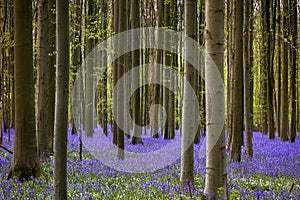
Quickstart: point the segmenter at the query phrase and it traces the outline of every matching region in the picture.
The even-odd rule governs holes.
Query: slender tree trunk
[[[2,111],[3,113],[2,106],[2,86],[3,88],[2,81],[2,77],[3,65],[2,67],[3,61],[3,56],[2,58],[3,52],[3,38],[4,37],[0,37],[0,144],[2,144],[3,138],[3,133],[2,128],[3,118]],[[0,35],[2,36],[3,34],[4,15],[4,8],[3,1],[1,1],[0,4]]]
[[[281,108],[281,44],[282,39],[280,38],[278,39],[277,40],[277,79],[277,118],[277,129],[278,137],[280,137],[281,123],[280,119],[281,111],[280,112]],[[281,11],[280,0],[277,0],[278,9],[277,10],[277,32],[280,37],[282,35],[281,26]]]
[[[15,0],[14,5],[14,42],[15,72],[16,112],[15,138],[14,143],[14,151],[11,169],[10,176],[14,178],[18,178],[19,180],[28,179],[32,176],[37,178],[40,174],[41,170],[39,164],[37,152],[35,129],[34,96],[33,60],[32,21],[32,1]]]
[[[283,6],[283,34],[284,40],[283,38],[283,43],[282,62],[283,60],[282,67],[282,77],[281,98],[281,113],[280,118],[281,116],[280,122],[281,120],[280,132],[280,136],[282,141],[287,141],[288,139],[288,111],[288,106],[289,108],[288,101],[288,51],[288,44],[286,40],[288,40],[288,30],[287,32],[288,26],[288,0],[283,0],[282,4]]]
[[[64,1],[56,0],[56,22],[57,20],[56,29],[57,36],[56,40],[57,50],[56,65],[57,69],[56,74],[56,85],[55,118],[55,126],[54,133],[55,137],[54,154],[54,181],[53,185],[54,189],[53,194],[53,199],[58,200],[67,199],[67,140],[68,118],[68,106],[69,84],[69,17],[69,1]]]
[[[235,51],[234,60],[234,83],[233,98],[234,96],[233,103],[234,109],[233,116],[233,124],[234,122],[232,133],[232,137],[231,150],[230,159],[237,162],[241,161],[241,147],[243,144],[243,80],[243,40],[243,0],[235,0],[235,27],[236,27],[234,39],[235,48],[234,53]]]
[[[48,118],[47,120],[48,114],[48,63],[47,65],[48,57],[48,42],[47,38],[48,30],[48,0],[40,0],[38,3],[38,58],[37,89],[38,92],[37,97],[37,127],[38,147],[39,160],[43,161],[49,156],[48,150]]]
[[[244,119],[245,123],[246,141],[246,147],[247,155],[250,157],[254,156],[253,155],[252,138],[252,124],[251,117],[252,113],[251,110],[251,106],[250,104],[252,103],[250,98],[251,88],[250,83],[251,79],[250,74],[251,72],[250,54],[250,48],[249,42],[250,44],[249,35],[249,20],[250,14],[249,10],[252,2],[247,0],[244,0],[244,35],[243,40],[244,38],[243,45],[243,55],[244,77]]]
[[[291,104],[291,114],[290,131],[290,135],[289,142],[294,143],[296,138],[297,126],[297,122],[296,118],[297,118],[296,112],[297,112],[296,108],[296,104],[297,100],[296,96],[297,84],[296,86],[297,78],[296,80],[297,68],[297,54],[298,48],[297,50],[298,41],[297,36],[298,38],[297,31],[297,17],[298,19],[297,10],[297,0],[291,0],[290,2],[291,6],[291,10],[290,14],[291,20],[291,26],[290,24],[291,30],[291,35],[292,39],[291,44],[292,42],[291,51],[291,72],[290,80]]]
[[[159,115],[158,108],[156,105],[151,113],[150,119],[151,129],[151,134],[153,138],[157,138],[159,137],[158,133],[159,121]],[[160,96],[161,96],[160,92],[161,88],[158,84],[154,84],[152,90],[152,95],[151,93],[152,98],[151,103],[152,105],[160,103]],[[163,27],[163,19],[164,13],[163,15],[164,7],[164,0],[158,0],[158,27],[161,28]],[[156,68],[154,64],[153,75],[153,77],[151,77],[157,81],[154,82],[158,82],[157,80],[160,80],[161,78],[160,68]],[[162,64],[163,62],[163,51],[158,49],[156,53],[156,63]],[[160,43],[162,42],[162,38],[158,37],[157,41],[155,42]]]
[[[125,86],[123,87],[119,87],[117,91],[117,117],[120,119],[118,120],[120,124],[117,125],[117,137],[118,155],[118,159],[123,160],[125,155],[124,154],[124,132],[123,128],[125,127],[124,109],[125,109],[124,104],[124,92]],[[120,0],[119,3],[119,32],[127,31],[126,30],[126,18],[127,20],[126,13],[126,1],[124,0]],[[126,58],[125,55],[118,57],[118,81],[122,77],[125,71]],[[118,41],[118,51],[122,50],[121,49],[126,47],[126,41],[124,41],[124,39],[120,37]]]
[[[141,137],[142,131],[140,128],[141,124],[140,99],[140,91],[139,89],[136,91],[132,91],[133,93],[133,99],[132,103],[133,107],[133,131],[132,144],[137,144],[142,143],[142,139]],[[140,10],[139,0],[131,0],[131,28],[135,29],[140,27],[140,21],[139,8]],[[140,51],[138,50],[134,50],[136,51],[132,51],[132,57],[131,55],[132,60],[131,62],[133,70],[135,67],[139,67],[140,61]],[[135,86],[139,86],[140,84],[140,73],[139,68],[136,68],[133,74],[132,79],[132,85]],[[131,37],[132,46],[139,46],[140,44],[140,36],[138,35],[132,34]]]
[[[55,54],[56,44],[55,46],[56,34],[56,29],[55,14],[54,10],[55,6],[55,0],[49,0],[49,5],[48,10],[49,8],[48,37],[48,48],[49,53],[48,60],[48,113],[47,121],[48,127],[47,125],[48,132],[48,145],[49,153],[53,153],[54,151],[54,124],[55,102]]]
[[[94,76],[94,65],[92,60],[87,60],[85,76],[85,84],[86,82],[85,89],[85,97],[86,95],[85,102],[85,132],[86,136],[91,137],[92,137],[94,133],[93,126],[94,104],[94,80],[93,82]],[[96,34],[93,30],[95,19],[94,20],[96,2],[93,0],[88,0],[88,25],[89,33],[90,34],[86,35],[87,39],[87,54],[86,56],[91,53],[95,45],[95,39],[94,39]]]
[[[180,180],[183,185],[188,186],[191,184],[194,185],[194,138],[195,132],[199,128],[195,128],[197,119],[196,114],[195,108],[198,103],[193,97],[195,92],[196,86],[196,70],[193,65],[187,61],[188,56],[192,60],[196,61],[197,57],[196,53],[197,51],[196,46],[186,41],[185,44],[185,51],[184,84],[183,99],[182,122],[182,132],[181,173]],[[186,0],[185,3],[185,36],[190,38],[196,40],[197,30],[197,0]],[[188,87],[189,85],[193,88]]]
[[[227,179],[226,168],[225,139],[223,125],[224,127],[224,87],[223,82],[224,77],[223,73],[224,67],[224,62],[223,58],[224,50],[224,0],[207,0],[205,5],[206,23],[205,34],[206,44],[205,42],[206,55],[205,59],[206,65],[205,73],[206,87],[206,91],[208,94],[206,95],[207,111],[206,119],[207,121],[207,130],[206,147],[207,151],[206,156],[206,179],[204,193],[208,195],[208,199],[220,199],[227,198],[226,177]],[[223,188],[223,192],[219,193],[219,188]]]
[[[119,0],[114,0],[114,32],[116,35],[119,31]],[[113,86],[115,87],[117,83],[118,79],[118,60],[114,60],[116,61],[113,64]],[[117,146],[118,130],[116,120],[113,120],[113,144],[116,144]],[[118,110],[117,99],[117,95],[114,95],[113,98],[113,109]],[[118,41],[115,41],[113,45],[114,45],[114,49],[118,49]]]

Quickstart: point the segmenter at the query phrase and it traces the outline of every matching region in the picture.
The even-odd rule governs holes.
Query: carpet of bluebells
[[[83,154],[83,161],[79,161],[78,147],[79,139],[77,135],[68,134],[68,158],[67,162],[68,166],[68,199],[162,199],[202,199],[205,181],[205,145],[205,138],[201,138],[200,144],[195,145],[195,185],[192,194],[189,191],[190,188],[182,188],[179,183],[180,165],[180,159],[178,159],[172,164],[162,169],[149,173],[136,173],[120,172],[106,166],[84,149]],[[282,142],[277,138],[274,140],[268,140],[267,136],[263,137],[261,133],[254,133],[253,139],[254,157],[250,159],[246,157],[243,148],[243,155],[242,162],[238,163],[231,163],[228,161],[227,169],[229,194],[231,199],[300,199],[300,141],[298,140],[294,143]],[[52,195],[53,169],[53,157],[43,164],[44,176],[26,182],[22,182],[15,180],[7,180],[10,164],[12,160],[12,155],[2,149],[0,151],[0,199],[51,199]],[[125,148],[130,151],[137,152],[147,152],[160,148],[169,142],[162,139],[145,138],[143,144],[132,146],[127,138],[125,142]],[[13,129],[11,132],[12,142],[7,142],[7,133],[4,133],[3,145],[11,149],[13,148]],[[95,134],[100,134],[101,131],[99,127]],[[179,137],[178,131],[176,136]]]

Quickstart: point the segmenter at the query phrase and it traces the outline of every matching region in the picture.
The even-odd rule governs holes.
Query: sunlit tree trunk
[[[40,168],[37,153],[35,124],[34,101],[34,88],[33,63],[32,16],[32,1],[15,0],[14,5],[14,41],[15,45],[14,49],[15,65],[15,90],[16,96],[15,100],[16,108],[16,121],[15,130],[14,151],[10,176],[14,178],[18,178],[19,180],[28,179],[32,176],[36,177],[40,175]]]
[[[69,2],[67,1],[56,0],[56,37],[57,52],[56,63],[56,88],[55,111],[55,126],[54,133],[55,137],[54,154],[54,168],[53,199],[58,200],[67,199],[67,178],[66,174],[67,166],[67,140],[68,118],[68,106],[69,84],[69,17]]]
[[[191,183],[193,186],[194,182],[194,135],[198,128],[195,128],[197,119],[195,108],[198,103],[193,97],[195,92],[196,84],[196,70],[194,66],[186,60],[188,57],[196,62],[197,56],[196,58],[197,47],[193,44],[185,41],[185,53],[184,76],[184,84],[183,99],[182,122],[182,129],[181,162],[181,173],[180,180],[183,185],[187,186]],[[185,18],[185,37],[189,37],[196,40],[197,30],[197,0],[185,0],[185,9],[184,14]],[[190,85],[192,87],[187,87]]]
[[[224,77],[223,73],[224,67],[224,60],[223,56],[224,52],[224,0],[206,0],[205,9],[206,22],[205,35],[205,48],[206,52],[205,63],[206,97],[207,112],[206,119],[207,130],[206,139],[206,174],[204,194],[208,195],[208,199],[226,199],[227,188],[226,187],[226,159],[224,129],[223,131],[224,121],[224,87],[223,82]],[[221,187],[223,192],[219,192]]]

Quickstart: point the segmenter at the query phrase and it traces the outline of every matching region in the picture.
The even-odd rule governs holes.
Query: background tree
[[[224,89],[223,84],[224,62],[223,58],[224,48],[224,0],[207,0],[205,3],[206,28],[205,26],[205,48],[206,52],[205,61],[206,99],[207,110],[206,121],[207,134],[206,143],[207,152],[206,155],[206,173],[204,195],[208,194],[208,199],[215,199],[225,197],[226,199],[226,166],[225,141],[224,130],[219,127],[223,127],[225,110],[224,105]],[[218,193],[218,188],[223,188],[223,193]],[[218,104],[213,104],[213,102],[218,102]]]
[[[15,0],[14,5],[14,37],[15,45],[14,49],[15,65],[15,87],[16,96],[15,100],[16,108],[16,116],[15,135],[13,159],[11,168],[10,177],[17,178],[20,180],[29,179],[31,176],[36,177],[40,175],[41,171],[39,164],[36,148],[36,140],[34,106],[34,90],[33,69],[32,24],[32,1]]]
[[[56,42],[57,48],[56,67],[56,86],[55,119],[55,126],[54,133],[55,137],[54,154],[54,184],[53,199],[58,200],[67,199],[67,179],[66,175],[67,159],[67,141],[68,119],[68,106],[69,84],[69,11],[69,2],[57,0],[56,3],[56,29],[57,37]]]

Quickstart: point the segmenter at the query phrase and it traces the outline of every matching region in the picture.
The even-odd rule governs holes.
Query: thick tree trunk
[[[205,73],[206,87],[206,93],[207,113],[206,117],[207,123],[207,128],[206,147],[207,151],[206,156],[206,179],[204,193],[208,195],[208,199],[220,199],[227,198],[226,177],[227,179],[226,170],[226,162],[224,128],[224,117],[225,112],[224,97],[224,87],[223,82],[224,77],[223,73],[224,67],[224,62],[223,58],[224,50],[224,0],[207,0],[205,12],[206,14],[206,30],[205,34],[206,44],[205,42],[206,55],[205,59],[206,65]],[[219,192],[219,188],[223,188],[223,192]]]
[[[32,176],[36,177],[40,175],[40,168],[37,153],[35,124],[34,101],[34,89],[33,66],[32,27],[32,1],[15,0],[14,5],[14,39],[15,45],[14,49],[15,65],[15,88],[16,97],[15,101],[16,107],[16,121],[15,130],[14,151],[10,176],[14,178],[18,178],[19,180],[28,179]]]

